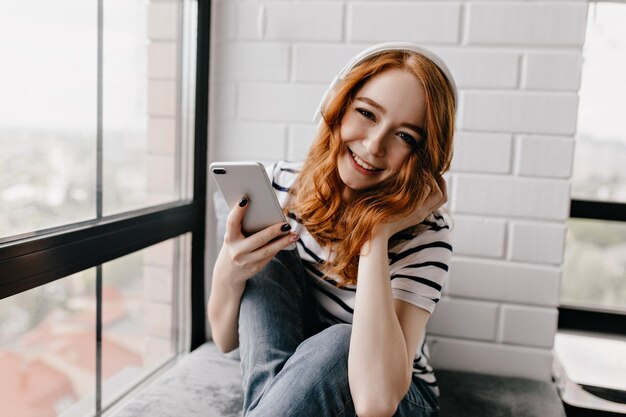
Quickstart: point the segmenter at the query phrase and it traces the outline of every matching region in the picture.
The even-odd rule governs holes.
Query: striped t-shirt
[[[393,236],[389,242],[389,267],[393,298],[410,303],[432,313],[441,296],[441,292],[448,270],[452,249],[449,239],[450,228],[442,216],[437,212],[433,212],[423,222],[418,235],[401,232]],[[297,244],[297,249],[308,275],[321,318],[329,324],[352,323],[356,291],[356,285],[337,286],[338,277],[326,276],[321,272],[321,264],[327,262],[328,250],[324,250],[297,219],[295,213],[288,213],[288,219],[293,231],[299,234],[300,238]],[[282,161],[266,168],[281,207],[286,207],[292,196],[289,192],[304,162],[286,162]],[[425,338],[419,343],[413,364],[413,374],[426,382],[438,396],[438,389],[432,367],[428,365],[428,349]]]

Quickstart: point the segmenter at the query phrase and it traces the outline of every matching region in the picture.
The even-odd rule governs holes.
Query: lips
[[[383,170],[384,169],[374,167],[366,162],[357,155],[348,149],[350,156],[351,161],[356,170],[361,173],[370,175],[375,174]]]

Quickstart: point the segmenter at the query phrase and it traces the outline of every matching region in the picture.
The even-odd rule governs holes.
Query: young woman
[[[454,80],[444,63],[432,52],[411,44],[383,44],[366,50],[344,69],[321,105],[322,118],[317,137],[304,163],[280,162],[268,168],[276,193],[290,220],[246,237],[241,233],[241,220],[249,203],[246,197],[229,213],[223,247],[215,264],[208,312],[215,343],[224,353],[240,347],[244,392],[244,416],[438,416],[438,392],[432,368],[428,365],[424,328],[440,296],[452,250],[449,240],[449,225],[438,209],[447,201],[446,186],[442,176],[451,161],[456,95]],[[297,241],[297,250],[281,250]]]

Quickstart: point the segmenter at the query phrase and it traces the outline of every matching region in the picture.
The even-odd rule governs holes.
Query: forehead
[[[425,117],[425,92],[421,83],[414,74],[406,70],[398,69],[387,69],[368,80],[356,93],[355,98],[363,96],[375,101],[383,107],[388,115],[394,118],[401,119],[399,123],[406,122],[422,125]]]

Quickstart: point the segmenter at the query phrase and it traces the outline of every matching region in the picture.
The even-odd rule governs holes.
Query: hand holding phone
[[[232,209],[245,196],[250,203],[245,215],[242,220],[242,229],[245,235],[250,235],[277,223],[286,222],[286,219],[279,204],[263,165],[257,162],[215,162],[210,165],[210,169],[217,184],[228,205]]]
[[[229,277],[234,281],[243,282],[259,270],[277,253],[283,249],[293,249],[298,238],[295,233],[288,233],[290,228],[280,207],[263,166],[256,162],[240,163],[217,163],[210,164],[210,169],[231,211],[227,220],[224,244],[216,262],[215,271]]]

